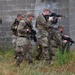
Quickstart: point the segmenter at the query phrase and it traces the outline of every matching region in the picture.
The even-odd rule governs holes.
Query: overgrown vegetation
[[[0,75],[75,75],[75,51],[71,51],[70,53],[66,53],[66,50],[63,55],[60,51],[57,52],[57,56],[54,61],[53,64],[49,65],[51,64],[47,64],[47,63],[45,60],[41,61],[43,60],[37,61],[35,59],[33,64],[29,64],[25,61],[22,62],[24,63],[22,63],[20,68],[16,66],[15,61],[13,58],[14,57],[14,53],[13,49],[7,50],[2,50],[1,48],[0,53]],[[35,54],[32,56],[36,57],[35,56],[36,51],[32,54]]]

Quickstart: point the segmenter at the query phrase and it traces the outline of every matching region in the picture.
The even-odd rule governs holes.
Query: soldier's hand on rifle
[[[26,29],[27,33],[30,33],[30,30],[28,29]]]
[[[15,29],[17,29],[17,26],[15,26]]]
[[[57,20],[61,20],[61,17],[58,17]]]
[[[67,40],[63,40],[63,43],[67,43],[68,41]]]
[[[53,17],[49,17],[49,21],[53,21]]]
[[[29,31],[29,29],[26,30]]]

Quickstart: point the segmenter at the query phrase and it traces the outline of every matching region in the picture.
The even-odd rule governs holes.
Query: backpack
[[[19,22],[16,18],[15,21],[12,23],[11,28],[13,35],[17,36],[17,30],[19,23]]]

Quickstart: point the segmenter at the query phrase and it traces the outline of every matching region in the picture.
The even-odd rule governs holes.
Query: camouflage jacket
[[[32,23],[30,22],[26,19],[24,21],[24,19],[20,21],[17,31],[18,31],[18,36],[26,37],[26,36],[30,35],[32,27]]]
[[[43,15],[44,14],[41,14],[37,17],[36,22],[36,28],[37,28],[39,32],[43,33],[43,31],[47,31],[49,26],[51,25],[51,22],[46,21],[46,20]]]
[[[61,33],[57,30],[53,29],[50,33],[49,38],[50,38],[49,42],[50,40],[50,45],[51,45],[55,47],[62,46],[62,38]]]

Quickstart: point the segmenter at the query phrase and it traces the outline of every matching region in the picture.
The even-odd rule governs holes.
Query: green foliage
[[[0,55],[0,62],[4,60],[4,59],[2,55]]]
[[[64,52],[63,54],[62,50],[58,50],[57,55],[57,60],[59,65],[63,65],[64,64],[68,61],[69,61],[69,54],[66,50],[65,48]]]
[[[69,73],[69,72],[62,72],[62,74],[61,75],[75,75],[74,73],[72,73],[71,72]],[[59,74],[60,75],[60,74]]]
[[[74,61],[75,63],[75,51],[74,51],[67,53],[65,49],[64,54],[61,54],[63,53],[59,50],[58,49],[57,56],[57,57],[54,62],[58,61],[57,62],[59,63],[53,63],[56,65],[52,65],[46,64],[48,63],[44,60],[38,61],[34,60],[34,64],[29,64],[25,61],[21,64],[20,68],[16,67],[15,62],[14,64],[15,60],[13,60],[14,52],[14,50],[12,49],[6,50],[2,50],[1,48],[0,53],[0,75],[10,75],[11,72],[11,75],[75,75],[73,72],[69,71],[68,72],[65,66],[65,68],[61,70],[61,69],[64,64],[66,64],[68,61],[71,65],[72,62],[72,65]],[[36,52],[35,48],[33,51],[34,51],[33,54],[33,55],[35,59]],[[3,74],[6,72],[8,74]],[[75,66],[70,67],[72,68]],[[60,67],[62,67],[60,69],[59,67]],[[59,66],[61,65],[62,65],[62,66]]]
[[[10,50],[5,49],[7,50],[1,49],[0,52],[0,61],[6,61],[10,60],[13,56],[14,52],[12,48],[8,49]]]

